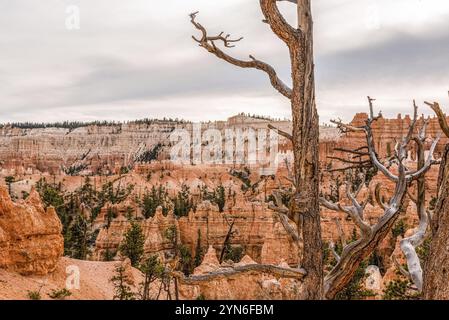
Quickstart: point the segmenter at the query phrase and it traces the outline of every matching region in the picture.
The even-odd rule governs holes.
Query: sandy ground
[[[39,291],[43,300],[51,299],[48,295],[54,290],[59,290],[66,287],[66,282],[73,284],[77,282],[71,281],[79,269],[79,289],[73,288],[69,290],[73,294],[65,300],[113,300],[114,288],[110,280],[113,277],[116,264],[115,262],[104,262],[84,261],[66,258],[62,258],[54,272],[46,276],[24,276],[4,270],[0,270],[0,300],[24,300],[28,299],[28,291]],[[136,286],[141,280],[141,275],[135,268],[132,273]]]

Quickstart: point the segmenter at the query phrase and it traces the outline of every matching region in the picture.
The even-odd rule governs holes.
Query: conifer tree
[[[122,265],[118,265],[115,270],[115,275],[109,280],[113,283],[115,291],[113,299],[116,300],[135,300],[135,295],[132,291],[130,285],[129,287],[130,280],[127,275],[125,267]]]
[[[123,255],[129,258],[133,267],[137,267],[142,257],[144,252],[144,247],[145,239],[141,226],[135,222],[132,222],[130,227],[126,233],[122,245],[120,246],[120,250]]]
[[[12,183],[14,183],[15,179],[13,176],[9,176],[5,177],[5,182],[8,188],[9,195],[12,196]]]
[[[88,222],[82,215],[78,214],[74,219],[70,226],[68,231],[68,235],[66,243],[67,250],[72,258],[83,260],[86,260],[87,256],[89,252],[88,247],[88,243],[90,235]]]
[[[214,202],[218,205],[219,209],[219,212],[224,212],[225,203],[226,201],[225,190],[223,186],[221,185],[220,185],[216,188],[215,193],[215,200]]]
[[[200,265],[202,261],[204,254],[204,253],[201,247],[201,231],[202,230],[198,229],[198,236],[196,248],[195,252],[194,265],[196,267]]]
[[[139,267],[139,269],[144,275],[144,280],[141,284],[140,298],[143,300],[150,300],[150,293],[151,285],[156,279],[160,278],[164,271],[164,267],[160,261],[158,255],[152,255],[144,261]]]

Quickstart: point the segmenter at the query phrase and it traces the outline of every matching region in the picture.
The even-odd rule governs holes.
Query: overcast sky
[[[128,120],[146,117],[177,117],[195,121],[224,119],[238,112],[246,112],[281,117],[290,117],[289,102],[272,89],[265,75],[258,70],[242,70],[217,59],[196,45],[190,37],[196,33],[188,19],[189,12],[200,10],[198,20],[213,33],[226,32],[245,39],[229,52],[243,59],[250,54],[275,66],[286,83],[290,74],[288,54],[285,45],[272,34],[267,25],[261,22],[262,16],[257,0],[41,0],[0,0],[0,122],[16,121],[103,120]],[[322,123],[338,116],[349,121],[356,112],[366,111],[366,95],[376,97],[384,114],[389,116],[410,112],[413,97],[422,105],[421,112],[431,113],[422,103],[424,99],[439,100],[448,106],[449,74],[449,0],[313,0],[317,85],[317,103]],[[67,28],[66,21],[73,11],[65,12],[72,4],[80,9],[80,30]],[[295,23],[295,7],[287,3],[280,6],[290,22]]]

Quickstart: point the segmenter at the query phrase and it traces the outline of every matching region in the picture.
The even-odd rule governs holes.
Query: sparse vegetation
[[[65,191],[62,182],[55,183],[55,178],[52,184],[42,177],[36,184],[36,189],[39,193],[45,208],[52,206],[54,207],[61,221],[63,227],[64,245],[65,255],[79,259],[86,259],[90,252],[90,248],[94,245],[96,237],[98,232],[93,232],[92,224],[106,203],[115,204],[121,203],[127,199],[135,186],[131,185],[122,188],[120,181],[121,177],[113,181],[109,181],[102,185],[99,191],[96,190],[89,177],[86,177],[82,186],[72,192]],[[106,222],[107,228],[114,217],[112,209],[107,208]]]
[[[185,124],[190,122],[186,120],[175,118],[176,119],[169,118],[165,118],[159,119],[151,119],[147,118],[125,122],[109,121],[92,121],[88,122],[72,121],[68,121],[48,123],[22,122],[6,123],[0,124],[0,128],[11,127],[9,128],[28,129],[36,129],[55,128],[68,129],[71,131],[80,128],[93,126],[104,127],[104,126],[111,127],[115,126],[120,127],[124,124],[129,124],[146,125],[170,123],[173,124]]]
[[[401,219],[397,221],[392,229],[392,231],[393,237],[397,238],[399,236],[404,237],[408,229],[408,227],[406,224],[404,219]]]
[[[146,219],[154,216],[158,207],[162,207],[163,214],[165,215],[168,213],[170,200],[167,192],[165,188],[161,185],[158,187],[152,186],[151,191],[146,191],[140,203],[141,208]]]
[[[41,300],[42,298],[41,293],[40,295],[40,291],[28,291],[28,295],[27,293],[28,299],[33,300]]]
[[[52,290],[52,291],[49,295],[50,298],[53,299],[58,300],[62,300],[66,299],[66,298],[71,296],[72,294],[68,289],[64,288],[63,289],[57,290]]]
[[[412,290],[410,281],[406,280],[395,280],[388,283],[384,292],[383,299],[388,300],[416,300],[420,297],[416,292]]]
[[[228,260],[232,261],[236,263],[240,262],[244,255],[244,248],[241,246],[233,246],[227,243],[224,253],[223,261],[227,261]]]
[[[224,210],[226,203],[226,194],[225,189],[222,184],[219,184],[213,191],[209,191],[207,187],[203,186],[201,191],[202,195],[202,199],[205,200],[209,201],[214,204],[218,206],[219,212],[224,212]]]

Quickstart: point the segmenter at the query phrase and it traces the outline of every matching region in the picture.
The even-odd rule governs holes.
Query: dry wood
[[[259,60],[250,55],[250,60],[243,60],[235,58],[228,54],[218,47],[219,43],[226,48],[234,47],[242,38],[233,39],[222,31],[216,36],[209,36],[206,28],[196,21],[197,12],[190,15],[191,21],[195,28],[201,32],[201,38],[192,37],[199,45],[220,59],[238,67],[259,69],[267,74],[273,87],[281,94],[290,100],[292,113],[293,130],[291,134],[277,130],[280,134],[292,141],[294,157],[293,170],[293,184],[295,188],[289,208],[277,207],[275,203],[271,206],[278,214],[285,228],[295,241],[301,238],[304,244],[301,265],[308,272],[304,280],[302,299],[323,299],[323,258],[319,209],[319,173],[318,148],[319,124],[315,101],[315,91],[313,49],[313,25],[310,0],[259,0],[260,7],[264,16],[264,22],[268,24],[275,35],[287,45],[290,55],[292,75],[291,81],[292,87],[287,86],[278,76],[274,68],[268,64]],[[282,15],[277,5],[278,1],[287,1],[297,5],[298,27],[291,26]],[[290,220],[296,223],[296,231],[291,227]]]
[[[447,145],[442,158],[438,180],[437,201],[433,215],[431,219],[432,239],[430,247],[430,251],[425,265],[423,294],[425,299],[436,300],[449,300],[449,283],[448,279],[449,265],[449,252],[448,248],[449,230],[449,145]],[[439,104],[440,103],[425,103],[431,106],[438,118],[440,126],[445,135],[449,138],[449,128],[446,117]]]
[[[344,206],[337,203],[332,203],[323,198],[320,203],[329,209],[347,213],[361,232],[361,238],[345,247],[337,264],[326,276],[325,281],[325,294],[327,299],[333,299],[338,292],[343,289],[352,278],[360,263],[372,253],[391,230],[400,212],[402,204],[407,193],[408,185],[413,181],[423,177],[435,162],[432,157],[437,144],[439,140],[439,137],[435,139],[430,150],[430,155],[417,170],[413,171],[408,170],[404,163],[407,157],[407,147],[412,140],[417,118],[417,106],[414,102],[414,117],[407,134],[397,145],[395,149],[395,157],[398,167],[398,175],[393,174],[377,157],[372,130],[372,123],[382,116],[374,116],[373,98],[368,97],[370,111],[370,115],[364,127],[354,127],[345,125],[339,121],[335,121],[343,130],[361,131],[365,132],[369,152],[371,160],[374,166],[388,178],[396,184],[394,194],[386,205],[382,200],[380,194],[380,187],[376,188],[376,201],[380,203],[384,210],[384,214],[373,227],[363,220],[363,212],[366,205],[366,201],[361,203],[357,200],[358,190],[353,194],[350,190],[354,187],[347,183],[347,196],[352,202],[353,206]]]
[[[182,273],[174,272],[172,275],[180,280],[179,282],[182,284],[197,285],[208,281],[234,277],[240,275],[244,274],[265,273],[275,276],[279,278],[284,278],[303,279],[307,274],[305,270],[301,269],[288,269],[272,265],[252,264],[254,265],[249,265],[230,268],[219,270],[208,274],[202,275],[192,275],[189,277],[185,277]]]

